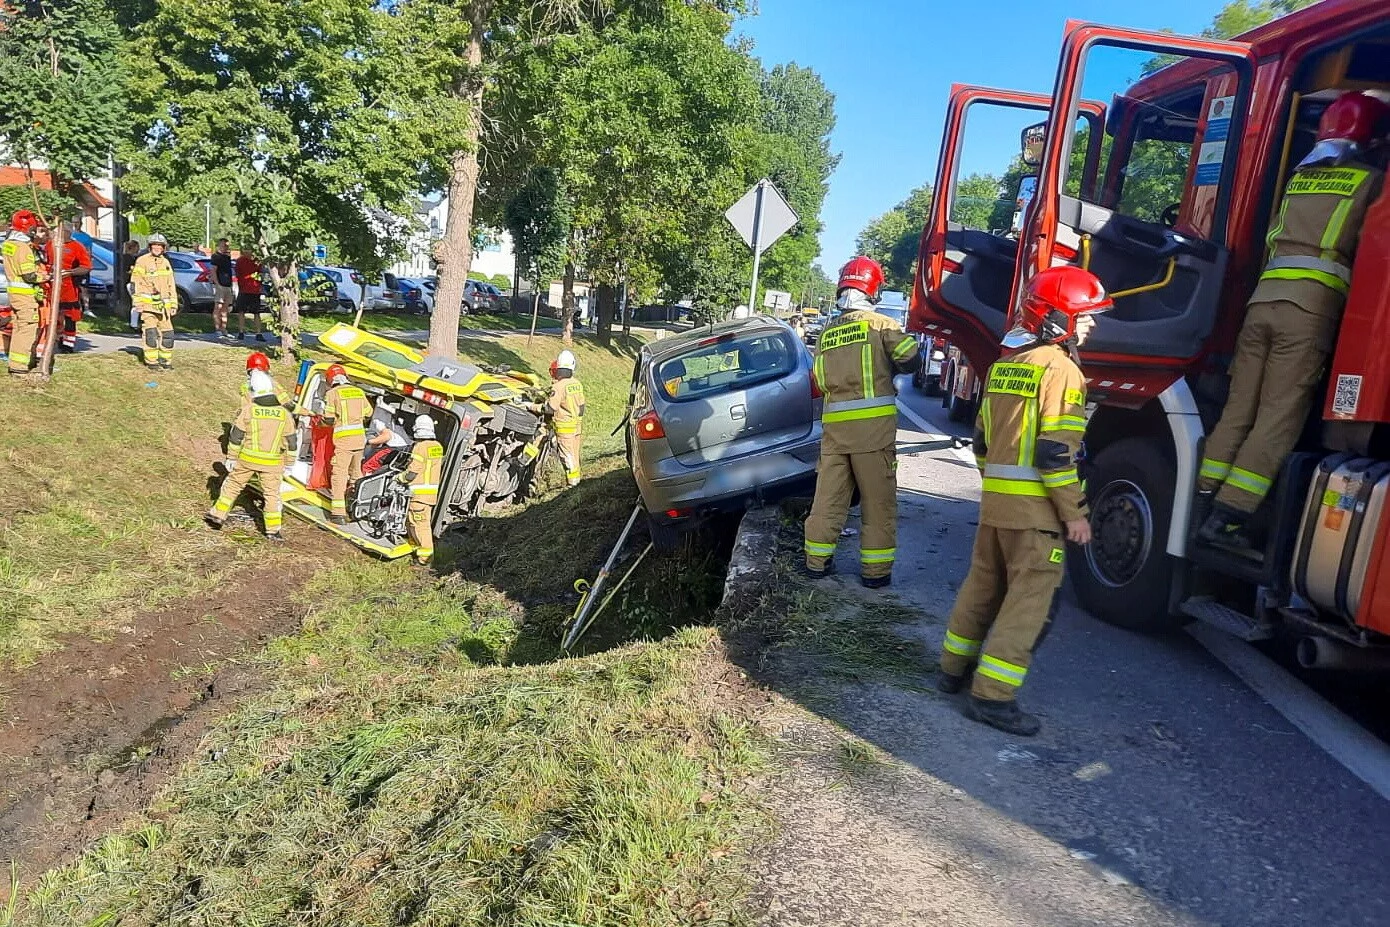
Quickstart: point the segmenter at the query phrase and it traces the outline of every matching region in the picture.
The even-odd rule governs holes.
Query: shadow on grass
[[[474,521],[441,541],[436,556],[436,571],[494,587],[522,606],[525,615],[508,662],[537,663],[560,657],[559,642],[580,598],[574,584],[580,579],[593,582],[637,502],[637,492],[627,469],[614,469],[585,480],[577,487],[545,495],[524,508]],[[653,549],[587,632],[575,651],[593,654],[636,639],[659,639],[684,626],[709,623],[720,599],[737,518],[710,521],[671,550]],[[649,542],[645,519],[640,516],[602,594],[606,597]]]
[[[470,361],[490,367],[506,367],[513,371],[538,373],[525,358],[505,346],[495,339],[486,337],[474,337],[466,336],[459,339],[459,354]]]

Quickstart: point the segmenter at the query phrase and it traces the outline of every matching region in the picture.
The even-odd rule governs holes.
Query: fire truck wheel
[[[1086,471],[1086,493],[1091,513],[1093,542],[1084,549],[1072,549],[1067,559],[1068,571],[1081,605],[1101,620],[1126,629],[1151,632],[1177,627],[1183,622],[1169,613],[1168,605],[1173,566],[1166,550],[1175,480],[1171,453],[1164,442],[1148,438],[1128,438],[1102,449]]]
[[[948,419],[953,422],[960,423],[968,423],[973,422],[975,415],[975,401],[962,399],[954,391],[949,394],[948,409]]]

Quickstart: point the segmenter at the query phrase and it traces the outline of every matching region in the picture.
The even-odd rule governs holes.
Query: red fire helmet
[[[1007,347],[1020,347],[1029,342],[1062,343],[1076,335],[1076,321],[1079,316],[1103,312],[1113,307],[1113,302],[1096,276],[1088,271],[1074,266],[1056,266],[1042,271],[1030,280],[1022,303],[1019,324],[1003,341]]]
[[[837,293],[847,288],[859,290],[872,300],[876,298],[884,282],[884,273],[878,262],[868,257],[860,255],[853,258],[841,268],[837,288]]]
[[[1390,114],[1390,106],[1378,99],[1361,92],[1350,92],[1342,95],[1328,106],[1321,116],[1317,137],[1319,141],[1334,140],[1347,140],[1364,147],[1376,136],[1381,125]]]

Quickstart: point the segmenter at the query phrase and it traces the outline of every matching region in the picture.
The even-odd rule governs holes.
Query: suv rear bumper
[[[652,480],[639,470],[634,473],[646,510],[654,519],[667,522],[682,521],[691,516],[746,508],[751,501],[774,501],[814,486],[820,444],[818,428],[812,437],[803,443],[772,453],[761,453],[742,460],[722,461],[682,474]],[[681,512],[675,517],[666,515],[671,511]]]

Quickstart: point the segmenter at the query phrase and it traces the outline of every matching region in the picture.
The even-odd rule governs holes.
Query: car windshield
[[[875,309],[878,313],[894,320],[900,326],[905,327],[907,319],[907,309],[895,307],[886,307],[880,306]]]
[[[370,342],[365,342],[356,349],[356,353],[362,357],[387,367],[398,369],[408,369],[417,364],[417,360],[383,346]]]
[[[734,389],[740,389],[786,375],[796,367],[796,354],[791,339],[781,332],[753,332],[741,335],[725,336],[711,341],[698,343],[690,351],[661,362],[656,370],[656,381],[668,399],[681,402],[707,397]]]

